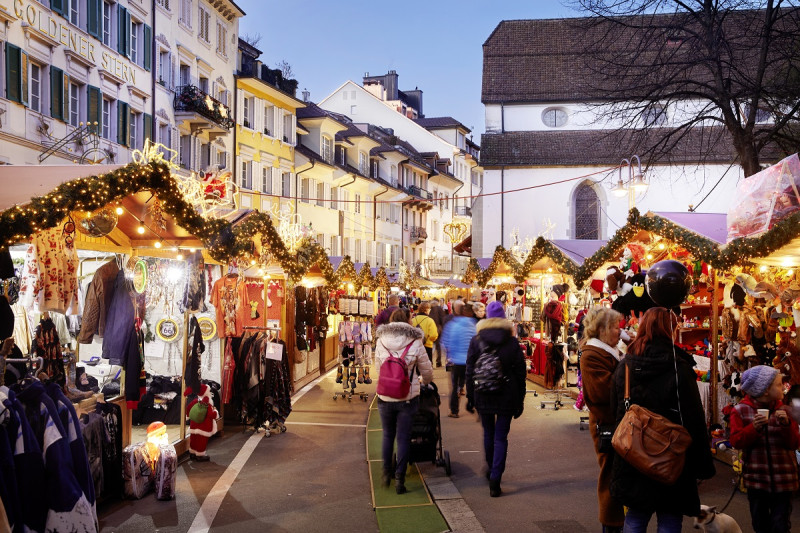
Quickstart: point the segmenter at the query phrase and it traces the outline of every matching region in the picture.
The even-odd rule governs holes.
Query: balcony
[[[425,200],[432,200],[432,194],[426,190],[414,185],[411,185],[406,188],[407,193],[412,195]]]
[[[208,131],[210,136],[215,136],[226,134],[235,124],[228,106],[220,102],[193,85],[184,85],[176,89],[174,104],[176,120],[187,122],[192,131]]]
[[[405,192],[413,197],[405,201],[404,204],[411,207],[418,207],[425,211],[432,209],[434,207],[432,194],[426,190],[414,185],[411,185],[404,188]]]
[[[456,206],[454,212],[454,216],[471,217],[472,215],[471,208],[467,206]]]
[[[416,226],[411,226],[409,230],[410,237],[412,244],[420,244],[424,242],[428,237],[426,229],[424,227]]]

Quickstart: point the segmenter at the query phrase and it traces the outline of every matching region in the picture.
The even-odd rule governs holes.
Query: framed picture
[[[217,329],[216,322],[212,318],[208,317],[198,317],[198,322],[203,340],[208,341],[214,339],[217,335]]]
[[[158,321],[156,328],[156,335],[163,341],[169,343],[176,341],[180,338],[180,325],[176,320],[170,317],[165,317]]]

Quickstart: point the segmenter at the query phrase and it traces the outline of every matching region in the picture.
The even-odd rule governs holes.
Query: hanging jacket
[[[123,365],[124,361],[134,330],[134,320],[135,310],[127,289],[124,271],[118,271],[114,284],[113,294],[106,318],[105,334],[103,338],[102,349],[102,356],[110,360],[111,365]]]
[[[616,414],[617,424],[621,421],[625,413],[624,399],[625,365],[630,365],[630,384],[631,402],[664,416],[674,423],[680,424],[682,415],[683,425],[689,432],[692,442],[686,453],[686,460],[684,468],[676,483],[670,486],[659,483],[644,475],[618,456],[614,458],[611,493],[618,501],[628,507],[647,512],[663,511],[697,517],[701,509],[696,479],[710,479],[715,473],[706,422],[693,367],[695,362],[691,355],[664,339],[656,339],[646,346],[644,352],[638,356],[628,355],[616,369],[612,394],[612,408]]]
[[[96,270],[91,282],[87,288],[80,332],[78,336],[78,342],[82,344],[91,344],[94,335],[104,336],[106,321],[106,317],[114,292],[116,278],[119,271],[116,261],[112,260]]]
[[[752,423],[758,408],[762,406],[748,395],[740,403],[735,406],[730,416],[730,441],[732,446],[744,452],[743,480],[746,488],[774,492],[792,492],[798,489],[797,459],[794,452],[800,445],[797,423],[789,413],[789,425],[781,426],[774,415],[775,410],[789,411],[779,400],[770,406],[770,416],[767,426],[760,430],[756,430]]]
[[[469,346],[472,339],[476,333],[476,322],[473,318],[459,315],[454,317],[445,324],[440,343],[445,348],[448,362],[457,365],[466,365]]]
[[[477,333],[472,339],[469,346],[466,364],[466,387],[467,397],[479,413],[518,416],[523,412],[526,389],[526,368],[524,356],[518,341],[513,335],[514,327],[512,322],[501,318],[487,318],[478,322]],[[501,363],[503,374],[509,382],[499,393],[482,393],[474,390],[474,367],[479,357],[485,348],[494,350]]]
[[[433,368],[422,343],[422,331],[408,323],[398,322],[393,322],[380,326],[377,331],[378,337],[375,354],[378,379],[381,366],[390,354],[396,357],[400,357],[407,346],[411,345],[405,357],[411,384],[408,396],[400,399],[379,395],[380,400],[388,402],[407,401],[420,395],[419,375],[427,385],[433,378]]]

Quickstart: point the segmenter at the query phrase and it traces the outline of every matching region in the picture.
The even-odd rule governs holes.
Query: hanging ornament
[[[77,211],[73,212],[73,216],[76,229],[83,234],[93,238],[99,238],[108,234],[116,227],[118,220],[118,216],[112,207],[106,207],[92,212],[84,211]]]
[[[165,217],[163,211],[162,205],[158,199],[154,199],[153,203],[148,209],[148,214],[154,227],[164,232],[168,231],[167,230],[167,222]]]

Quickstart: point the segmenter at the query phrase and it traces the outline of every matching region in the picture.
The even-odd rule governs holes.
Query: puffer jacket
[[[466,380],[467,398],[480,413],[519,416],[523,412],[526,389],[526,368],[524,355],[517,339],[513,335],[514,327],[511,321],[500,318],[488,318],[480,321],[477,326],[477,333],[470,343],[466,364]],[[496,354],[500,359],[504,374],[508,381],[507,386],[497,394],[486,394],[475,391],[473,379],[475,365],[484,345],[496,350]]]
[[[412,320],[412,325],[422,330],[424,335],[424,346],[431,348],[433,347],[433,343],[437,340],[439,335],[437,327],[433,319],[427,315],[422,313],[415,316]]]
[[[704,413],[693,369],[695,362],[692,356],[665,339],[656,339],[645,347],[644,353],[638,356],[628,355],[618,366],[615,372],[611,402],[618,424],[625,414],[624,398],[625,366],[630,365],[630,382],[631,402],[663,416],[677,424],[681,423],[681,413],[684,426],[691,436],[692,442],[686,453],[686,460],[682,473],[675,484],[667,485],[659,483],[641,473],[619,456],[615,454],[610,493],[621,503],[636,510],[648,512],[663,511],[697,517],[700,511],[697,479],[710,479],[715,473]]]
[[[466,365],[467,354],[471,340],[476,335],[476,322],[474,318],[463,316],[455,316],[445,324],[440,342],[445,348],[447,356],[448,362],[455,365]]]
[[[422,377],[423,383],[428,384],[433,380],[433,367],[422,342],[423,334],[420,329],[403,322],[393,322],[379,326],[377,331],[378,337],[376,344],[375,356],[378,379],[380,379],[380,368],[389,355],[400,357],[407,346],[412,344],[405,357],[406,364],[408,368],[411,387],[407,398],[398,399],[382,395],[378,395],[380,399],[387,402],[407,401],[420,395],[420,385],[418,376]]]

